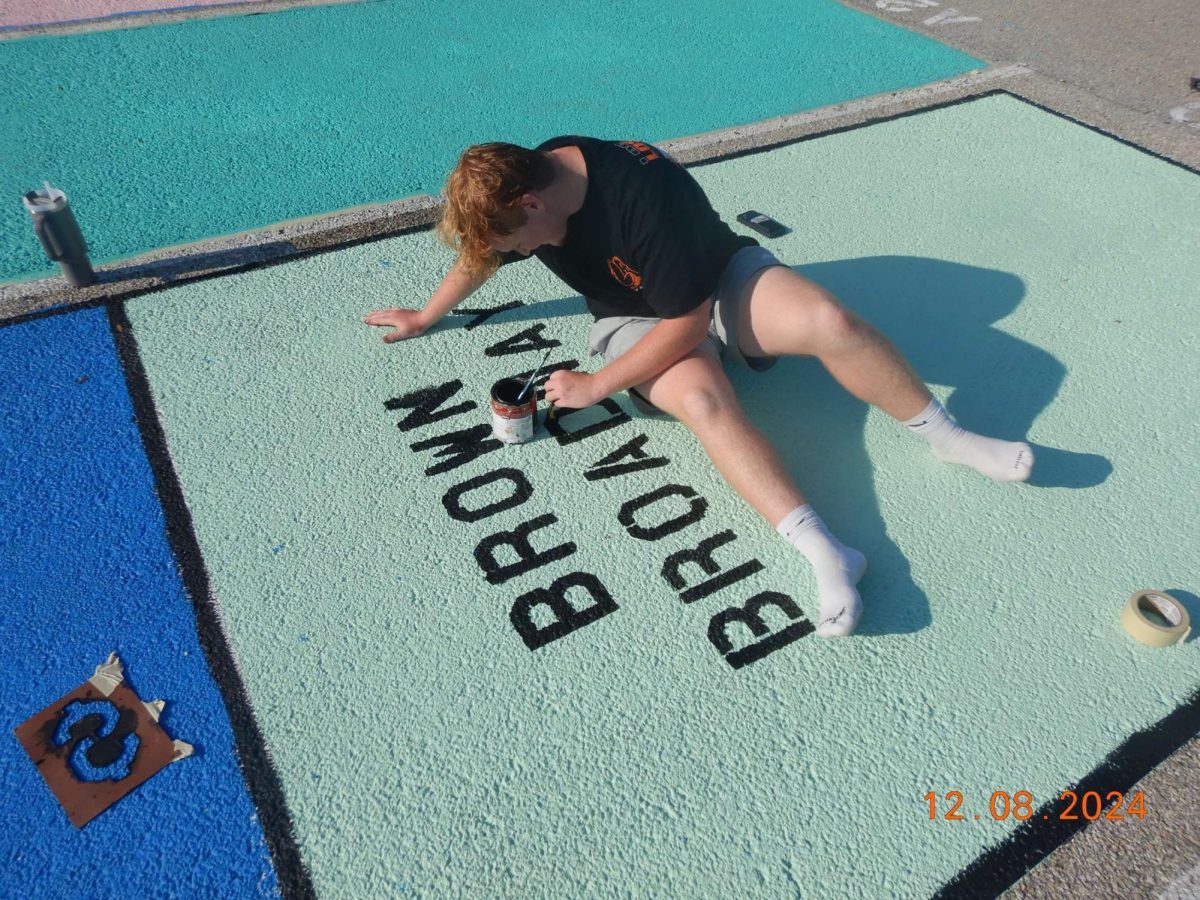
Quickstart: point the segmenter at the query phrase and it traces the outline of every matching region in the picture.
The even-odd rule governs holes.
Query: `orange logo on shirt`
[[[628,289],[636,291],[641,289],[642,280],[641,276],[618,257],[614,255],[608,262],[609,271],[614,279]]]
[[[643,142],[635,141],[623,141],[618,144],[633,156],[638,157],[641,164],[645,165],[656,159],[660,158],[659,155],[653,147]]]

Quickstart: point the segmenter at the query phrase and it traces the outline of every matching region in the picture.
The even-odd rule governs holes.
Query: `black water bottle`
[[[44,188],[24,194],[24,204],[32,217],[34,230],[50,260],[58,262],[70,284],[76,288],[95,284],[96,276],[87,255],[87,245],[71,210],[66,195],[63,191],[51,187],[47,180]]]

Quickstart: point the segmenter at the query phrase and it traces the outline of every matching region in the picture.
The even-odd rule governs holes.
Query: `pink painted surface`
[[[251,5],[261,0],[154,0],[57,0],[50,2],[43,0],[9,0],[0,4],[0,28],[31,25],[54,24],[81,20],[98,19],[122,15],[236,3],[240,5]]]

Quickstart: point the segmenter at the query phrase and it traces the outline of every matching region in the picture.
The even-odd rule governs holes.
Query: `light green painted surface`
[[[804,562],[724,486],[681,425],[641,419],[567,447],[548,439],[486,455],[463,468],[426,478],[429,453],[409,450],[410,442],[487,420],[483,398],[495,377],[533,367],[539,353],[489,360],[485,347],[539,321],[579,359],[586,323],[581,303],[534,261],[507,268],[466,305],[532,304],[470,331],[455,326],[388,348],[360,317],[379,305],[421,305],[450,261],[429,233],[409,236],[141,297],[128,305],[215,590],[317,886],[329,896],[604,896],[646,891],[666,896],[927,896],[1013,827],[987,821],[990,792],[1032,790],[1040,804],[1092,769],[1129,735],[1166,715],[1200,684],[1196,642],[1157,652],[1132,642],[1116,621],[1122,602],[1141,586],[1196,592],[1200,462],[1194,400],[1200,373],[1196,352],[1200,179],[1009,97],[994,97],[694,170],[725,219],[755,207],[796,228],[771,248],[882,325],[967,426],[1036,444],[1038,485],[1003,486],[936,462],[920,442],[840,392],[816,366],[790,359],[765,376],[734,375],[742,397],[836,533],[869,555],[862,636],[835,643],[809,636],[735,672],[706,640],[709,617],[761,589],[785,590],[812,614],[815,586]],[[621,608],[535,653],[525,648],[508,620],[516,596],[578,568],[598,575]],[[739,535],[724,563],[760,558],[764,573],[687,607],[658,575],[665,556],[728,527]],[[472,555],[481,538],[552,510],[560,523],[533,536],[538,548],[574,540],[577,554],[499,587],[487,585]],[[616,521],[621,503],[668,482],[690,485],[710,502],[704,522],[654,544],[633,540]],[[440,502],[448,487],[502,465],[523,468],[535,490],[526,504],[481,523],[454,524]],[[404,434],[385,399],[457,376],[478,410]],[[641,432],[671,466],[592,484],[583,469]],[[968,822],[929,822],[923,794],[963,791]]]

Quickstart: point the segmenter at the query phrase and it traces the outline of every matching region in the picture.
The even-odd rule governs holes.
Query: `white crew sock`
[[[902,423],[908,430],[925,438],[931,446],[933,453],[942,461],[966,465],[999,482],[1018,482],[1028,480],[1033,467],[1034,455],[1029,445],[1023,442],[1010,442],[982,436],[965,430],[955,423],[937,400],[933,399],[925,409],[912,419]]]
[[[776,526],[776,530],[791,544],[806,556],[813,568],[818,587],[819,617],[815,632],[821,637],[836,637],[850,634],[855,628],[862,609],[861,599],[855,586],[866,569],[866,557],[857,550],[843,544],[830,534],[822,520],[809,505],[805,504],[794,510]]]

